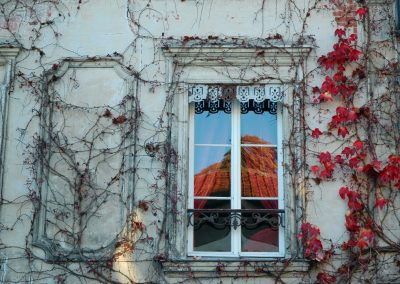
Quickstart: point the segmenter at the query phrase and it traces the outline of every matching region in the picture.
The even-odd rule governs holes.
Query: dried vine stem
[[[184,95],[179,86],[186,83],[181,77],[183,70],[172,70],[172,82],[164,83],[165,74],[159,60],[164,34],[156,35],[146,18],[159,21],[164,17],[159,5],[150,1],[127,1],[127,21],[133,33],[133,40],[122,54],[100,54],[92,58],[63,46],[63,23],[93,7],[93,1],[8,0],[0,2],[0,28],[11,44],[20,48],[10,94],[19,98],[24,94],[22,111],[32,114],[20,128],[19,147],[24,147],[25,166],[29,169],[26,190],[15,195],[2,193],[1,212],[3,217],[10,210],[17,215],[11,220],[3,219],[0,230],[2,252],[11,255],[6,263],[10,283],[53,281],[59,283],[157,283],[169,281],[162,272],[158,262],[169,257],[172,236],[167,235],[169,222],[177,223],[178,204],[186,199],[176,190],[178,172],[183,158],[175,147],[173,133],[175,115],[173,106],[176,96]],[[277,18],[282,17],[280,24],[288,34],[273,33],[265,39],[231,38],[189,35],[174,39],[183,46],[193,45],[201,47],[229,44],[246,48],[258,48],[261,42],[271,48],[280,48],[282,53],[288,52],[281,46],[289,41],[291,22],[297,22],[297,44],[303,44],[313,38],[309,34],[312,18],[320,13],[333,13],[336,18],[338,42],[330,52],[306,68],[311,59],[303,58],[295,73],[294,103],[283,107],[292,124],[285,145],[288,162],[285,166],[294,203],[302,205],[291,209],[296,211],[291,230],[300,235],[292,258],[301,257],[300,247],[304,248],[303,254],[313,264],[302,279],[322,283],[375,283],[383,266],[398,270],[399,234],[390,224],[399,224],[399,156],[400,134],[398,87],[396,82],[398,53],[393,29],[387,33],[387,39],[378,24],[383,20],[395,27],[390,5],[368,6],[350,1],[309,1],[303,8],[297,1],[289,0],[282,5],[283,11],[277,9]],[[82,62],[115,61],[136,83],[129,87],[126,95],[114,104],[91,102],[78,103],[64,96],[85,84],[73,72],[61,77],[57,75],[63,63],[59,60],[49,60],[52,47],[69,57],[78,57]],[[343,184],[337,192],[347,203],[349,211],[343,218],[348,235],[338,242],[322,239],[325,232],[308,222],[312,211],[318,209],[318,196],[327,194],[329,181]],[[123,224],[115,234],[114,242],[102,246],[93,254],[87,246],[87,238],[93,238],[93,223],[99,226],[108,214],[120,216]],[[225,71],[212,70],[233,83],[243,79],[243,74],[251,73],[251,83],[268,80],[286,82],[280,77],[279,66],[266,61],[262,69],[253,68],[250,62],[237,76]],[[36,230],[34,221],[44,214],[48,233],[58,246],[50,261],[34,247]],[[154,60],[141,64],[134,61],[141,51],[139,45],[148,40],[154,48]],[[208,7],[206,1],[186,2],[175,6],[187,5],[197,11],[196,25],[202,25]],[[254,23],[261,26],[261,35],[266,32],[265,18],[268,1],[261,0],[254,14]],[[260,270],[260,275],[275,279],[277,283],[285,283],[291,260],[280,271]],[[167,93],[156,119],[147,106],[157,92]],[[25,232],[24,241],[16,245],[9,240],[11,232]],[[147,264],[148,271],[137,276],[132,267]],[[203,282],[189,273],[184,281]],[[361,27],[364,31],[364,40],[354,38]],[[223,263],[216,267],[216,272],[223,276],[224,267]],[[48,194],[43,204],[43,187]],[[230,66],[221,58],[220,65]],[[326,78],[317,86],[318,78]],[[175,18],[180,16],[176,7]]]

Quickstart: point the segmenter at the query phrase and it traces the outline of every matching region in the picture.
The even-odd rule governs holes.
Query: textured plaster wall
[[[300,35],[312,36],[315,44],[306,62],[307,70],[313,70],[317,65],[317,58],[328,52],[335,41],[334,32],[336,28],[334,16],[326,10],[314,11],[304,27],[302,21],[307,9],[307,1],[296,1],[296,11],[290,10],[287,1],[261,0],[207,0],[201,1],[155,0],[151,1],[137,0],[90,0],[83,3],[80,9],[76,10],[76,1],[65,1],[64,12],[70,16],[55,18],[58,39],[44,32],[37,43],[45,54],[40,60],[37,54],[22,49],[16,61],[16,72],[30,72],[40,74],[65,57],[82,58],[96,56],[121,55],[124,64],[140,72],[142,78],[156,84],[139,83],[136,94],[140,99],[140,108],[147,126],[138,129],[138,143],[143,145],[152,134],[164,107],[167,89],[166,59],[161,50],[161,40],[171,38],[181,39],[186,36],[205,38],[212,36],[222,40],[239,37],[245,40],[270,37],[278,33],[282,35],[284,43],[289,45],[297,41]],[[1,251],[8,257],[8,265],[13,269],[7,269],[5,276],[8,281],[40,283],[57,283],[52,277],[60,271],[51,270],[52,265],[41,261],[29,262],[24,248],[26,243],[36,256],[45,259],[45,254],[41,249],[28,245],[32,241],[30,229],[33,218],[33,207],[26,197],[29,193],[27,184],[31,179],[31,174],[24,165],[26,144],[39,130],[39,121],[32,118],[31,110],[35,103],[28,91],[17,84],[10,94],[7,126],[8,134],[3,147],[5,151],[3,193],[4,200],[18,201],[18,204],[2,205],[0,218],[2,226],[11,228],[0,232],[1,243],[8,248]],[[346,240],[344,217],[346,210],[345,203],[338,197],[337,190],[342,184],[334,181],[316,185],[312,181],[304,193],[309,201],[307,207],[307,220],[319,226],[324,237],[336,243]],[[146,226],[148,237],[157,240],[159,236],[158,222],[162,216],[138,210],[138,201],[151,197],[155,199],[156,206],[164,207],[163,196],[148,184],[158,184],[161,188],[165,181],[157,178],[158,171],[163,168],[163,164],[140,151],[138,155],[133,209],[138,211],[138,216]],[[77,101],[84,104],[99,105],[114,104],[122,95],[120,78],[107,71],[94,72],[85,69],[74,74],[81,83],[71,91],[64,85],[58,86],[66,95],[77,96]],[[151,262],[158,244],[147,242],[138,245],[139,251],[130,256],[124,256],[116,268],[131,276],[137,282],[153,281],[159,283],[163,282],[159,265]],[[103,237],[108,240],[118,233],[119,228],[114,226],[120,216],[116,203],[105,206],[103,219],[90,229],[91,233],[86,236],[85,243],[95,246],[104,242]],[[17,33],[20,40],[29,47],[28,17],[21,11],[21,17],[13,20],[13,25],[21,24],[21,28]],[[320,122],[327,124],[321,116],[327,113],[321,109],[321,115],[309,108],[307,114],[311,128],[318,127]],[[85,117],[75,116],[71,118],[71,132],[78,130],[85,125]],[[256,279],[226,279],[227,283],[268,283],[268,278]],[[320,84],[323,78],[315,75],[307,83],[311,86]],[[50,269],[43,276],[24,274],[25,272]],[[68,276],[65,283],[80,283],[72,276]],[[0,79],[5,75],[5,66],[0,66]],[[5,40],[11,36],[2,30],[1,39]],[[127,278],[116,276],[116,281],[125,282]],[[314,150],[324,150],[323,146],[316,144]],[[21,130],[28,126],[21,140]],[[43,17],[48,13],[44,4]],[[71,76],[71,70],[65,76]],[[362,28],[357,31],[362,35]],[[71,264],[72,271],[76,264]],[[316,161],[307,161],[311,164]]]

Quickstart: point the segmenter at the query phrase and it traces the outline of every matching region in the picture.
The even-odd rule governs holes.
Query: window
[[[256,86],[216,85],[194,85],[189,88],[190,109],[189,114],[189,184],[188,217],[188,256],[246,257],[275,257],[284,256],[284,202],[283,198],[281,113],[278,102],[281,98],[282,93],[279,86],[260,85]]]

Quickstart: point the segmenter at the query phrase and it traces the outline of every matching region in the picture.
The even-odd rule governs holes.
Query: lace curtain
[[[216,113],[219,111],[223,111],[226,113],[230,113],[232,109],[232,101],[237,100],[240,104],[241,113],[245,113],[252,111],[258,114],[268,112],[272,114],[276,114],[277,108],[277,103],[282,101],[284,94],[281,89],[281,86],[271,85],[210,85],[199,84],[197,85],[189,85],[189,103],[195,103],[195,112],[200,113],[207,111],[211,113]]]

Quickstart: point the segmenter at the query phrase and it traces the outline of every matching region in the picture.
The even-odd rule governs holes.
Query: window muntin
[[[252,99],[238,101],[236,93],[240,94],[240,87],[219,87],[223,91],[231,89],[231,95],[225,96],[197,98],[194,104],[190,104],[190,133],[189,182],[190,186],[189,201],[188,251],[190,256],[224,256],[228,257],[249,256],[258,256],[273,257],[284,256],[284,242],[283,215],[284,210],[282,180],[281,118],[276,102],[263,98],[257,102],[254,98],[254,88]]]

